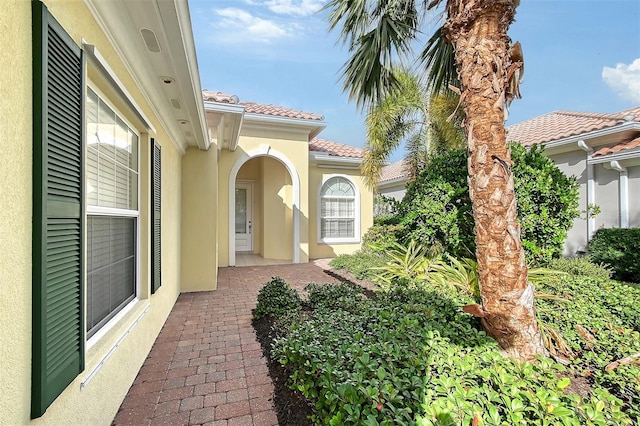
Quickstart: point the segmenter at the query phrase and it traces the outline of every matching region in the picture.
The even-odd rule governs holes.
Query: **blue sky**
[[[329,125],[319,136],[358,147],[364,146],[366,133],[363,115],[342,91],[340,69],[348,57],[346,49],[338,42],[338,31],[329,32],[326,17],[316,12],[327,0],[189,0],[201,80],[204,89],[237,95],[242,100],[275,105],[322,114]],[[523,0],[517,11],[516,20],[509,33],[513,41],[521,41],[525,60],[525,75],[521,90],[524,98],[513,102],[507,126],[556,110],[596,112],[615,112],[640,105],[640,1],[634,0]],[[426,39],[438,23],[434,22],[431,26],[424,29]],[[401,149],[392,155],[391,161],[399,160],[403,154]]]

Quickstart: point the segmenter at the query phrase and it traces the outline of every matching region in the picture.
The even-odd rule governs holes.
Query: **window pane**
[[[129,144],[130,148],[129,165],[130,169],[138,171],[138,136],[129,129]]]
[[[247,199],[246,189],[242,188],[236,188],[235,193],[235,233],[246,233],[247,213],[246,209],[247,207]]]
[[[129,174],[128,169],[124,167],[118,163],[116,166],[116,176],[115,199],[116,197],[115,207],[123,209],[131,209],[130,202],[129,193],[129,181],[128,183]]]
[[[114,143],[115,149],[115,153],[116,161],[126,167],[129,167],[130,161],[129,159],[130,155],[130,147],[129,130],[125,123],[118,117],[116,117],[115,138]]]
[[[334,177],[325,182],[321,191],[321,196],[346,196],[351,197],[355,196],[355,191],[351,183],[344,178],[340,177]]]
[[[98,205],[98,154],[97,145],[95,146],[91,146],[87,148],[86,171],[87,189],[86,187],[87,205]]]
[[[116,208],[128,210],[138,210],[138,137],[115,112],[106,105],[92,90],[88,88],[87,99],[87,138],[88,142],[86,164],[87,162],[87,202],[89,206],[95,206]]]
[[[98,137],[100,149],[100,153],[107,155],[111,158],[114,158],[115,154],[114,146],[115,134],[115,114],[104,102],[100,101],[99,104],[99,112]]]
[[[98,206],[107,207],[116,207],[115,202],[115,161],[112,159],[104,155],[100,152],[99,162],[98,167],[99,167],[98,174]]]
[[[138,173],[133,171],[129,171],[129,178],[128,182],[129,188],[129,209],[134,210],[138,210]]]

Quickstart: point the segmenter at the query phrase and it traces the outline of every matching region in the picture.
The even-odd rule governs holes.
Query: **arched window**
[[[320,190],[319,211],[319,242],[332,243],[360,242],[360,235],[359,222],[360,217],[359,194],[356,186],[348,177],[339,175],[331,177],[324,182]]]

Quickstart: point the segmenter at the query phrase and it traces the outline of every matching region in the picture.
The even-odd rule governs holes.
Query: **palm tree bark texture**
[[[449,0],[446,5],[448,18],[443,27],[443,34],[454,47],[456,64],[460,81],[461,102],[466,114],[464,125],[468,141],[468,171],[470,196],[472,201],[482,304],[466,307],[466,311],[480,317],[487,333],[496,339],[509,356],[519,359],[529,359],[546,354],[535,315],[533,286],[528,283],[524,251],[521,243],[511,162],[504,124],[505,95],[510,65],[508,28],[515,16],[516,0]]]

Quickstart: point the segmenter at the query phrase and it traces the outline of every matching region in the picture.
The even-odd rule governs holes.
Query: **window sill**
[[[318,244],[324,244],[328,245],[339,244],[360,244],[362,239],[358,238],[325,238],[327,239],[322,239],[318,240]]]

